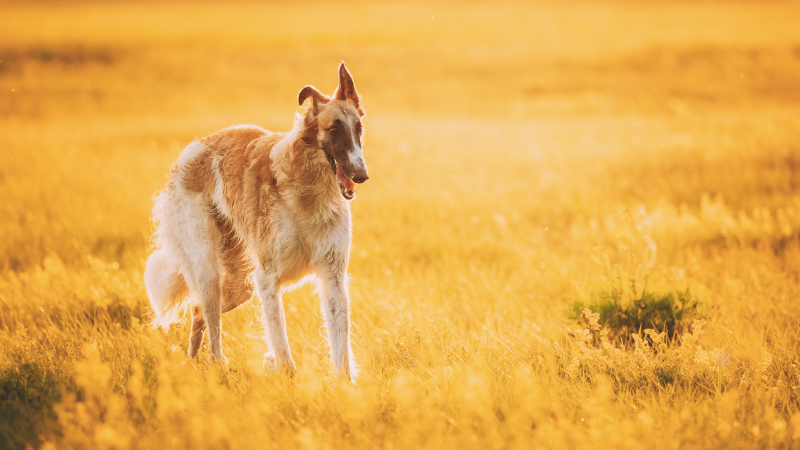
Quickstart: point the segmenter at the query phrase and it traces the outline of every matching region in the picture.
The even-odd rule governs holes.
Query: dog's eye
[[[360,123],[359,122],[356,126],[356,132],[360,135],[362,132],[362,124]]]
[[[329,133],[334,134],[338,134],[339,130],[339,128],[337,127],[333,127],[329,129]]]

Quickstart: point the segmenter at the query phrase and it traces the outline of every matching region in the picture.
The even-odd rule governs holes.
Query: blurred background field
[[[0,5],[0,448],[455,448],[787,448],[800,446],[800,56],[800,2],[348,2],[112,2],[30,2]],[[185,144],[225,126],[251,122],[273,130],[289,130],[299,89],[308,83],[332,93],[341,59],[352,72],[367,109],[365,154],[372,178],[356,192],[351,270],[355,353],[362,371],[356,387],[333,379],[318,301],[309,287],[284,295],[289,337],[300,374],[296,380],[264,374],[257,299],[224,317],[223,345],[231,361],[227,368],[210,364],[205,347],[195,361],[186,358],[187,323],[153,331],[141,273],[150,247],[152,195],[164,185],[169,167]]]

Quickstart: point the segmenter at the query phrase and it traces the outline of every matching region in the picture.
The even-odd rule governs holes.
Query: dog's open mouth
[[[353,199],[355,195],[355,184],[350,177],[347,176],[341,168],[339,164],[336,164],[336,176],[342,196],[348,201]]]

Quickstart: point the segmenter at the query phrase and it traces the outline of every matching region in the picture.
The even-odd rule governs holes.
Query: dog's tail
[[[163,248],[152,253],[147,261],[144,275],[146,288],[155,317],[152,323],[155,327],[167,327],[178,319],[179,312],[186,304],[188,293],[188,288],[177,261]]]

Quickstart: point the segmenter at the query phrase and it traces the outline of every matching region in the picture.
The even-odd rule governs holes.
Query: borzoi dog
[[[290,353],[281,290],[315,274],[328,335],[333,365],[338,374],[352,381],[357,373],[350,341],[350,306],[347,269],[351,242],[351,215],[349,203],[355,196],[355,184],[367,181],[368,173],[362,151],[362,119],[365,113],[351,75],[343,63],[339,66],[339,85],[331,98],[309,85],[299,91],[299,105],[311,99],[305,114],[296,114],[293,129],[287,133],[270,132],[252,124],[228,127],[188,145],[172,168],[167,186],[156,196],[153,214],[157,250],[146,260],[145,285],[155,314],[154,325],[164,327],[177,320],[180,310],[194,302],[188,354],[194,358],[202,342],[204,331],[207,327],[212,359],[226,361],[221,344],[221,316],[252,298],[249,276],[262,305],[265,339],[270,351],[265,356],[265,367],[294,374],[297,369]]]

